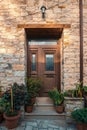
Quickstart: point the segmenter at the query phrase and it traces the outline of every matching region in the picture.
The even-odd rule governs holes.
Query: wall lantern
[[[45,13],[46,7],[44,5],[41,7],[42,17],[43,18],[45,18]]]

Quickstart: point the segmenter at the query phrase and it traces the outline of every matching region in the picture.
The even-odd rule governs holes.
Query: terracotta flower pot
[[[19,115],[13,116],[9,116],[11,117],[7,116],[4,112],[5,124],[8,129],[12,129],[17,127],[20,115],[20,113],[17,114]]]
[[[77,127],[76,125],[77,129],[78,130],[84,130],[84,124],[82,123],[77,123]],[[86,128],[85,130],[87,130]]]
[[[33,111],[33,105],[30,106],[26,105],[25,106],[25,112],[30,113]]]
[[[0,124],[3,120],[3,114],[0,114]]]
[[[65,112],[64,111],[64,106],[62,105],[58,105],[60,106],[55,106],[55,108],[56,112],[61,113]]]

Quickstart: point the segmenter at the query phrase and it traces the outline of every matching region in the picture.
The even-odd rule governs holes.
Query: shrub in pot
[[[9,109],[8,107],[4,114],[5,122],[5,124],[8,129],[12,129],[17,127],[18,126],[18,122],[21,114],[19,114],[21,113],[11,108],[11,106],[9,106]]]
[[[32,100],[28,93],[27,93],[25,97],[25,112],[30,113],[33,111],[34,102],[32,102]]]
[[[35,99],[37,95],[38,96],[42,86],[42,82],[40,78],[35,78],[35,79],[31,77],[26,79],[27,87],[27,91],[29,95],[30,98],[31,96],[32,103],[35,103]]]
[[[64,111],[64,106],[63,101],[64,103],[64,97],[63,93],[60,92],[56,89],[52,89],[54,90],[50,90],[48,93],[49,96],[53,101],[56,112],[61,113]]]
[[[17,127],[19,118],[20,117],[20,113],[19,112],[15,110],[14,106],[13,97],[13,92],[11,87],[10,94],[11,92],[10,103],[8,100],[6,107],[4,115],[5,120],[5,124],[8,129],[12,129]],[[4,98],[4,97],[3,96],[3,98]]]
[[[5,92],[2,98],[6,100],[7,103],[5,108],[7,108],[5,110],[4,117],[6,121],[6,126],[8,129],[12,129],[17,127],[19,119],[21,114],[19,110],[20,110],[20,106],[24,103],[25,90],[25,86],[24,85],[20,85],[16,83],[14,83],[9,90]]]
[[[14,109],[16,110],[20,110],[21,105],[25,104],[24,103],[24,101],[26,90],[26,86],[23,84],[13,83],[12,87],[11,85],[13,93],[13,97],[14,101],[13,99]],[[11,98],[11,94],[10,89],[8,90],[4,93],[3,98],[8,102],[10,102]]]
[[[72,118],[76,121],[77,125],[77,130],[87,130],[87,108],[82,108],[84,109],[78,109],[74,110],[71,114]]]

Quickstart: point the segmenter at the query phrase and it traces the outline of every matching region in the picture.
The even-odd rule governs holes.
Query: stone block
[[[25,68],[23,64],[15,64],[11,67],[13,67],[13,70],[18,70],[21,71],[19,70],[24,70],[24,68]]]
[[[13,75],[14,73],[14,76],[23,77],[25,76],[25,71],[14,71]]]

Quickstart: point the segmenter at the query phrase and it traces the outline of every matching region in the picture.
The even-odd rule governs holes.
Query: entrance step
[[[52,100],[48,97],[37,97],[36,100],[36,104],[34,105],[34,109],[37,111],[41,111],[44,110],[42,111],[47,110],[54,110],[54,108]]]
[[[56,120],[60,119],[65,120],[65,113],[62,113],[60,114],[53,110],[33,110],[33,112],[31,113],[25,113],[24,116],[25,114],[25,119],[51,119],[49,120],[53,119],[51,120]]]
[[[56,120],[60,119],[65,120],[65,113],[60,114],[55,111],[52,100],[48,97],[37,97],[36,100],[36,105],[35,103],[34,108],[32,113],[25,113],[24,116],[25,114],[25,119],[49,119]]]
[[[52,100],[48,97],[37,97],[36,99],[36,103],[39,104],[53,104]]]

